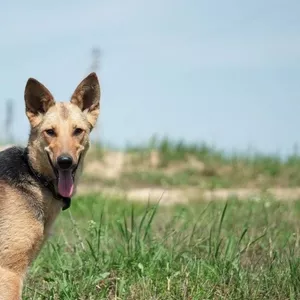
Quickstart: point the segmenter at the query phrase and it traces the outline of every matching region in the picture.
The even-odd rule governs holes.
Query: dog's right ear
[[[26,85],[24,97],[25,99],[26,114],[29,120],[32,127],[36,126],[41,122],[43,114],[47,112],[49,108],[55,104],[54,98],[48,89],[42,84],[34,78],[29,78]]]

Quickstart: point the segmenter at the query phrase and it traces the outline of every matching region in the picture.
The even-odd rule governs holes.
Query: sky
[[[26,142],[29,130],[29,124],[24,112],[24,88],[28,78],[33,77],[45,84],[58,101],[68,101],[77,84],[90,72],[92,47],[101,48],[101,67],[98,72],[102,91],[99,127],[92,138],[121,147],[129,143],[140,143],[148,140],[154,134],[160,137],[166,136],[175,140],[182,139],[188,142],[206,142],[228,151],[254,148],[262,152],[279,152],[284,154],[292,151],[295,144],[300,144],[300,2],[289,0],[216,1],[188,0],[98,0],[82,1],[74,0],[30,1],[13,0],[0,2],[0,92],[0,122],[4,122],[5,99],[13,98],[15,114],[13,122],[14,137],[20,142]],[[3,129],[0,138],[4,137]]]

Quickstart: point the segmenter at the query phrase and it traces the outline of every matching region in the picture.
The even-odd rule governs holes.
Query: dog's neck
[[[34,164],[34,162],[38,162],[37,158],[36,160],[32,159],[32,153],[30,153],[30,148],[28,145],[25,149],[24,156],[30,172],[33,179],[37,181],[43,188],[49,190],[51,193],[54,199],[61,201],[62,201],[63,205],[63,210],[65,210],[69,208],[71,204],[71,198],[65,197],[63,197],[57,193],[57,179],[52,176],[48,176],[44,174],[41,172],[41,168],[38,168],[39,164]],[[43,168],[44,170],[44,165]]]
[[[56,177],[51,167],[48,162],[44,152],[45,151],[41,152],[34,142],[29,142],[27,146],[28,160],[30,164],[33,169],[37,174],[41,174],[45,177],[50,181],[56,181]]]
[[[56,175],[55,175],[46,155],[45,154],[45,150],[39,150],[41,149],[35,140],[30,139],[26,148],[28,162],[34,174],[39,175],[37,178],[41,178],[43,179],[41,183],[45,185],[43,182],[48,182],[54,187],[50,189],[55,199],[59,198],[63,200],[64,198],[58,194],[57,183],[57,179]],[[87,144],[85,150],[81,153],[81,157],[75,174],[74,183],[74,191],[73,196],[76,192],[79,178],[82,172],[85,155],[89,148],[89,144]],[[65,200],[68,201],[70,200]],[[49,185],[48,188],[49,189]]]

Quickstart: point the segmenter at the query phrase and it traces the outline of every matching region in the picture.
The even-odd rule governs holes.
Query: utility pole
[[[94,47],[92,50],[92,61],[91,66],[90,68],[91,72],[95,72],[97,73],[100,68],[100,63],[101,51],[98,47]],[[99,126],[100,120],[98,120],[98,126],[97,123],[94,129],[96,137],[96,143],[97,141],[100,145],[100,133]]]
[[[96,47],[92,49],[92,58],[91,71],[93,72],[97,72],[99,70],[100,66],[100,60],[101,52],[99,48]]]
[[[13,132],[12,128],[14,112],[13,107],[13,100],[11,99],[7,99],[6,102],[6,111],[4,129],[5,127],[5,135],[6,143],[13,143],[14,138],[13,137]]]

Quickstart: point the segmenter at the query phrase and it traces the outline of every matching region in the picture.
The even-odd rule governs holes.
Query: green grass
[[[187,170],[179,171],[172,175],[167,175],[162,172],[158,170],[154,171],[127,172],[123,173],[119,180],[118,184],[124,187],[133,186],[137,187],[138,186],[187,186],[187,185],[192,186],[198,186],[203,185],[201,178],[201,174],[195,170],[189,169],[185,169]]]
[[[77,299],[203,299],[300,299],[300,261],[299,257],[300,227],[300,202],[280,203],[267,198],[259,201],[237,201],[233,199],[228,202],[200,202],[185,206],[166,207],[154,205],[133,204],[122,199],[106,199],[99,195],[75,199],[70,210],[62,213],[55,227],[55,236],[50,239],[31,268],[25,285],[24,299]]]
[[[213,174],[205,175],[197,170],[190,168],[186,168],[186,169],[178,171],[173,174],[166,174],[160,170],[138,171],[128,172],[124,172],[117,181],[111,182],[110,186],[114,185],[124,187],[122,188],[134,187],[132,188],[141,187],[157,186],[164,187],[196,187],[204,189],[208,189],[212,190],[218,188],[224,188],[243,187],[246,182],[245,178],[236,176],[239,174],[232,174],[232,176],[218,176],[217,174]],[[100,179],[94,178],[94,180],[90,179],[89,183],[96,181]],[[106,187],[110,185],[105,182]],[[260,185],[260,187],[265,187],[265,185]]]

